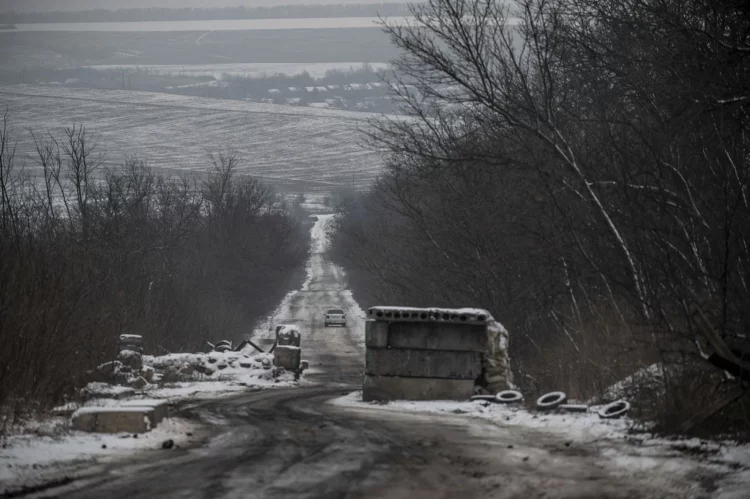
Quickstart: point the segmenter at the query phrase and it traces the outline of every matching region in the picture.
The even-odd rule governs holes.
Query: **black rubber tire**
[[[495,395],[497,402],[505,404],[511,404],[523,401],[523,396],[520,391],[514,390],[505,390],[500,392]]]
[[[543,395],[537,399],[536,404],[536,409],[543,411],[555,410],[558,406],[567,402],[567,396],[564,392],[558,391],[556,392],[551,392]]]
[[[627,413],[630,409],[630,403],[624,400],[620,400],[606,405],[598,411],[600,418],[605,419],[615,419],[620,417]]]

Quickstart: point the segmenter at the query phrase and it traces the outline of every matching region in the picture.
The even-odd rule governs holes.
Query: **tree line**
[[[8,11],[0,13],[0,23],[62,23],[85,22],[134,22],[212,20],[253,19],[310,18],[360,17],[401,16],[408,14],[407,5],[400,3],[367,3],[361,4],[285,5],[250,7],[245,6],[193,8],[122,8],[114,10],[94,9],[75,11],[29,12]]]
[[[413,8],[416,25],[384,27],[403,55],[395,64],[395,73],[421,90],[418,100],[403,91],[410,119],[377,121],[369,135],[372,145],[387,154],[386,168],[373,189],[342,204],[332,242],[333,256],[349,269],[352,285],[364,303],[428,306],[483,306],[509,328],[516,380],[525,392],[560,389],[583,401],[637,369],[656,364],[660,382],[638,405],[666,431],[673,430],[695,410],[712,402],[728,383],[723,373],[705,361],[710,352],[692,316],[699,311],[725,341],[743,355],[750,347],[750,145],[747,126],[750,107],[750,11],[740,0],[523,0],[513,5],[496,0],[432,0]],[[714,427],[749,429],[750,419],[746,400],[716,415]],[[735,426],[716,423],[716,418],[729,418]]]
[[[23,159],[15,157],[14,136],[7,114],[0,130],[0,433],[15,421],[62,401],[85,383],[85,372],[114,357],[119,334],[143,334],[147,354],[204,349],[206,340],[239,339],[291,289],[304,278],[304,266],[309,250],[309,235],[290,207],[257,179],[237,174],[240,158],[230,151],[218,151],[207,156],[207,174],[175,176],[157,174],[138,158],[127,158],[120,167],[102,167],[102,147],[84,127],[73,126],[60,135],[34,136],[36,168],[23,168]]]

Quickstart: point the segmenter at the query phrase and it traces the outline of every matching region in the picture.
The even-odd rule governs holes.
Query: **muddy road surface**
[[[363,315],[346,287],[343,271],[324,258],[324,216],[312,231],[319,239],[318,250],[311,260],[307,280],[301,290],[287,296],[270,323],[296,323],[301,325],[303,357],[310,361],[310,371],[301,387],[259,391],[183,407],[181,415],[207,422],[208,430],[194,447],[158,451],[106,465],[66,485],[39,493],[36,497],[100,498],[312,498],[406,498],[629,498],[712,497],[714,476],[700,467],[690,468],[673,456],[655,456],[641,465],[629,461],[625,442],[618,458],[606,457],[614,442],[577,442],[538,429],[510,427],[460,415],[440,415],[379,410],[377,406],[354,408],[329,404],[330,400],[360,388],[363,366]],[[325,328],[322,314],[327,307],[344,307],[349,321],[346,328]],[[267,326],[256,335],[271,335]]]

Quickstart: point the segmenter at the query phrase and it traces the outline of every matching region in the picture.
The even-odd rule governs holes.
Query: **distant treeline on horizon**
[[[108,22],[188,21],[193,20],[273,19],[286,18],[314,18],[400,16],[409,15],[409,5],[396,3],[382,3],[378,4],[334,4],[312,5],[286,5],[267,7],[246,7],[188,8],[135,8],[111,10],[98,9],[64,12],[0,12],[0,23],[17,23],[21,24],[40,23]]]

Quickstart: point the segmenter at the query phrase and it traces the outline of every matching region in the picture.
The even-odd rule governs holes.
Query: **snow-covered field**
[[[154,65],[94,65],[89,67],[93,69],[105,70],[120,69],[131,71],[140,70],[151,73],[169,75],[200,76],[211,76],[218,78],[225,74],[237,77],[257,77],[276,74],[295,75],[306,72],[315,78],[324,77],[327,71],[334,70],[348,71],[361,67],[363,63],[359,62],[309,63],[242,63],[220,64]],[[374,69],[388,69],[388,63],[368,63]]]
[[[367,119],[374,117],[363,113],[283,106],[143,92],[75,89],[34,85],[0,86],[0,107],[8,105],[11,124],[18,142],[17,156],[33,171],[33,142],[27,130],[58,133],[75,123],[85,125],[88,131],[98,136],[98,148],[108,165],[120,164],[128,154],[145,159],[153,167],[173,171],[208,171],[207,150],[223,147],[234,148],[244,158],[240,171],[264,178],[270,182],[304,184],[312,190],[341,185],[367,186],[382,168],[379,155],[364,148],[361,131],[368,126]]]

